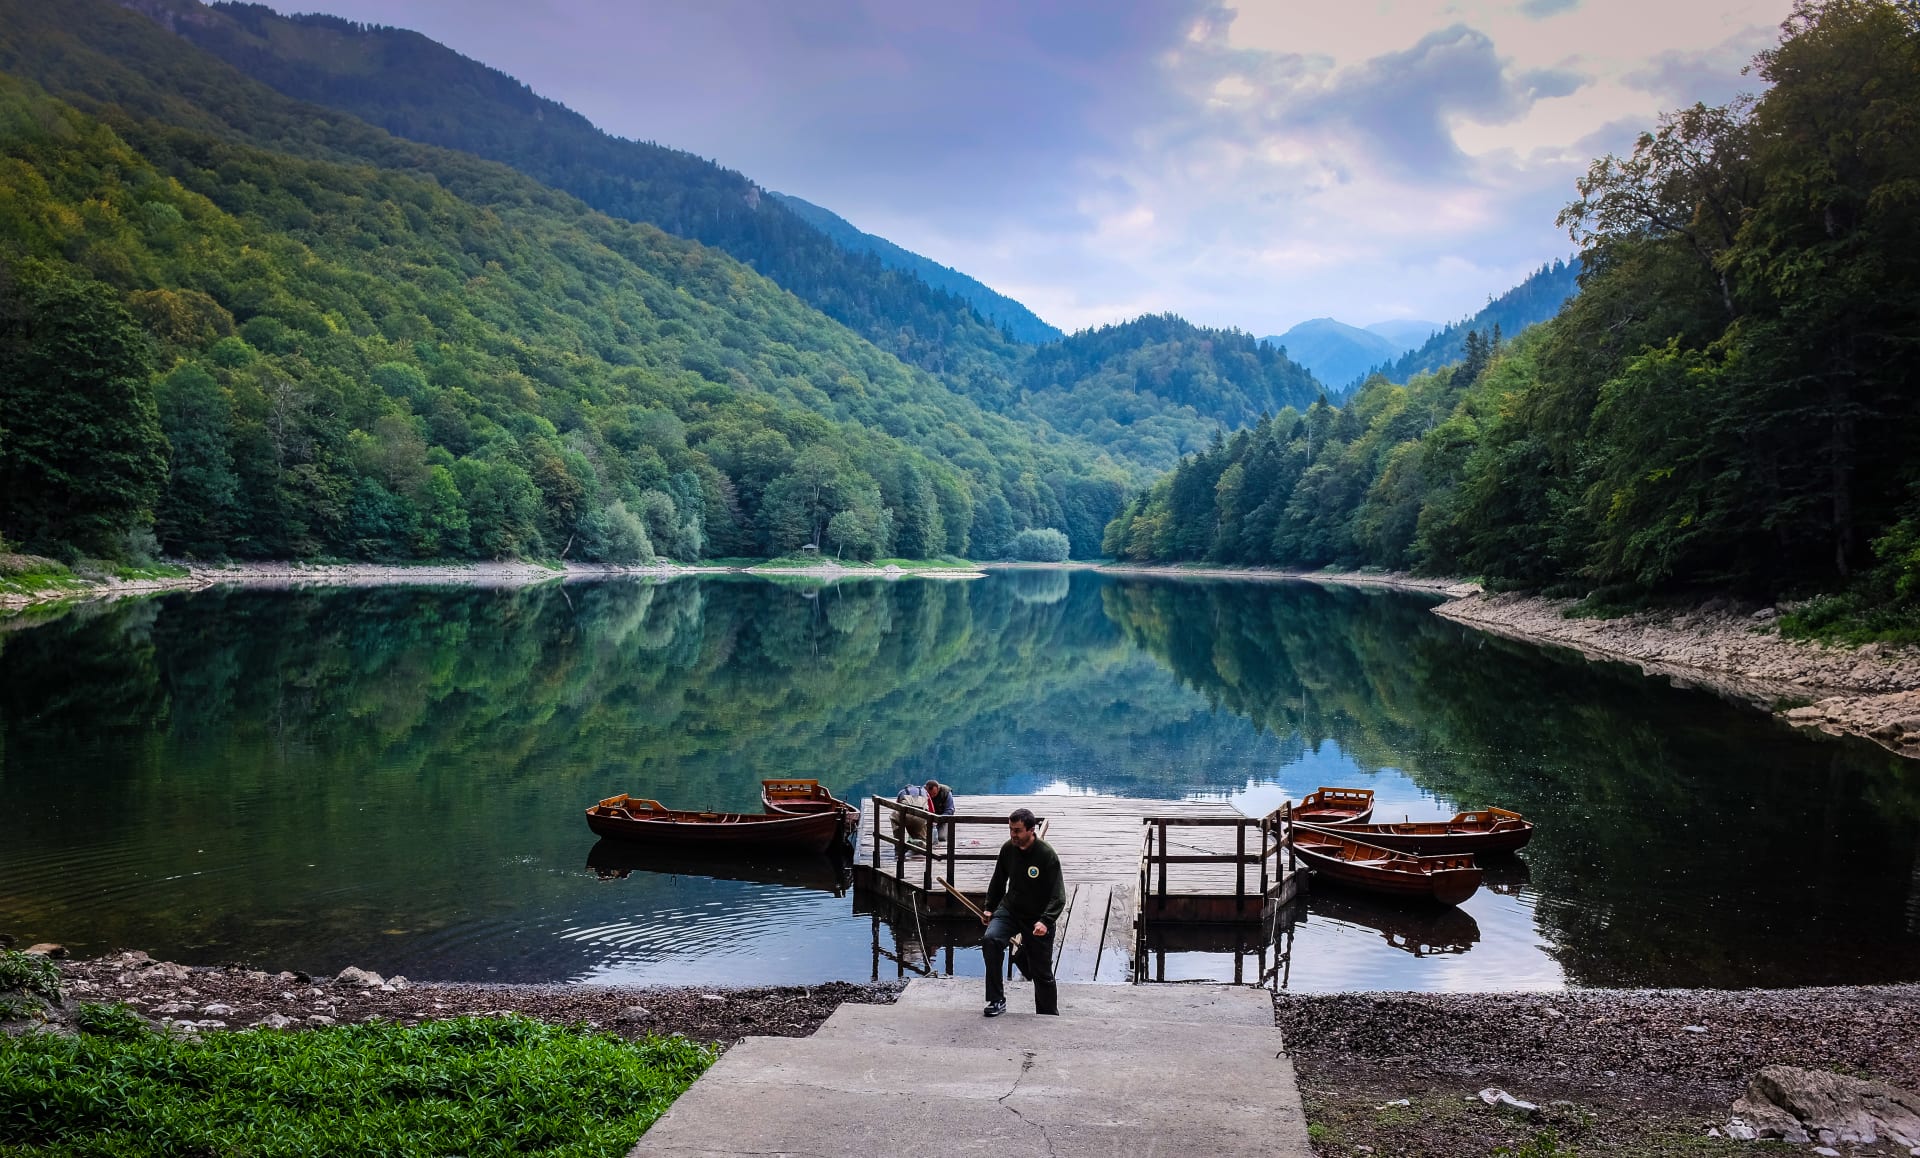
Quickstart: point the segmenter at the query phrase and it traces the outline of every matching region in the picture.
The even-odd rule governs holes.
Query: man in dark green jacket
[[[1014,934],[1022,935],[1026,970],[1034,982],[1037,1014],[1058,1014],[1057,989],[1053,974],[1055,924],[1065,908],[1067,897],[1059,859],[1052,847],[1038,837],[1035,814],[1024,807],[1009,814],[1009,839],[1000,851],[986,897],[986,910],[991,914],[982,944],[986,970],[986,1017],[998,1016],[1006,1011],[1003,955]]]

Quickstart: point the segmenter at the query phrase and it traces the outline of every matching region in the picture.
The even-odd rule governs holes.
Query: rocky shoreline
[[[1782,715],[1790,723],[1831,734],[1863,737],[1903,756],[1920,758],[1920,648],[1870,644],[1856,648],[1781,638],[1776,628],[1776,609],[1746,607],[1720,599],[1692,609],[1642,613],[1607,619],[1567,618],[1565,613],[1576,601],[1510,593],[1461,597],[1434,608],[1437,615],[1490,633],[1527,642],[1563,645],[1592,658],[1632,663],[1648,674],[1683,685],[1703,687]]]
[[[1449,1158],[1505,1152],[1529,1155],[1602,1154],[1617,1156],[1752,1154],[1778,1148],[1743,1140],[1734,1105],[1764,1069],[1805,1066],[1815,1081],[1877,1080],[1905,1092],[1907,1106],[1920,1107],[1920,985],[1741,991],[1575,991],[1523,994],[1278,994],[1275,1014],[1295,1064],[1318,1154]],[[1877,1142],[1847,1141],[1841,1128],[1822,1138],[1816,1123],[1792,1152],[1807,1153],[1810,1145],[1857,1158],[1920,1153],[1920,1138],[1897,1143],[1883,1123]],[[1548,1132],[1567,1150],[1538,1145]],[[1901,1119],[1896,1129],[1920,1130],[1916,1119]]]
[[[154,959],[138,950],[92,959],[59,962],[66,1007],[52,1014],[56,1023],[81,1002],[124,1003],[161,1028],[188,1033],[259,1028],[290,1030],[376,1020],[408,1024],[455,1017],[517,1014],[556,1024],[580,1024],[629,1036],[678,1033],[698,1041],[731,1044],[746,1036],[808,1036],[842,1003],[889,1004],[898,996],[900,984],[831,982],[811,986],[643,988],[586,984],[514,985],[414,982],[350,967],[331,977],[284,971],[271,973],[239,966],[189,966]]]

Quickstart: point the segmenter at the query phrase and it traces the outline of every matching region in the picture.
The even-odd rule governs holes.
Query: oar
[[[989,923],[990,919],[987,913],[973,902],[962,892],[943,877],[936,877],[937,883],[957,899],[984,924]]]

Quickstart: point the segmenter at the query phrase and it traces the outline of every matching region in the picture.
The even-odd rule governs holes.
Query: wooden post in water
[[[1166,858],[1168,851],[1167,823],[1161,819],[1157,824],[1159,858],[1158,863],[1158,895],[1164,899],[1167,891],[1166,877],[1167,873],[1167,865]]]

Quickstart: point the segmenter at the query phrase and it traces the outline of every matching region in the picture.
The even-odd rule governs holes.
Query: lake
[[[1608,664],[1480,635],[1434,616],[1421,595],[1293,582],[1209,581],[1033,569],[978,580],[814,583],[735,577],[624,579],[512,588],[220,589],[0,621],[0,931],[93,954],[134,946],[174,960],[333,972],[349,964],[426,980],[784,983],[870,976],[873,925],[829,879],[727,879],[681,863],[596,873],[582,808],[623,790],[681,806],[757,811],[762,776],[817,776],[850,800],[936,776],[967,793],[1073,793],[1226,800],[1255,815],[1324,784],[1374,788],[1380,819],[1435,818],[1490,804],[1522,810],[1540,826],[1522,857],[1455,913],[1411,912],[1322,889],[1294,934],[1287,982],[1292,989],[1550,989],[1565,986],[1768,986],[1920,980],[1920,766],[1859,742],[1807,737],[1758,712]],[[1220,966],[1200,954],[1168,974],[1204,976]]]

